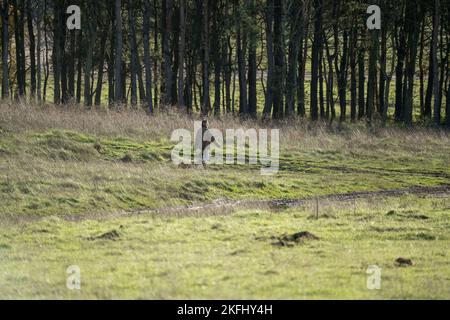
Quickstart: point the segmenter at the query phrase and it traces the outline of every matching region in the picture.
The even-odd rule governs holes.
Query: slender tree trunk
[[[377,67],[378,49],[378,45],[379,39],[378,30],[371,30],[371,36],[370,34],[371,42],[371,46],[369,54],[369,72],[368,77],[367,100],[367,120],[370,125],[371,123],[373,114],[376,109],[376,104],[375,100],[376,90]]]
[[[281,119],[284,115],[283,111],[284,107],[283,101],[285,85],[285,65],[284,34],[283,20],[284,12],[284,1],[280,0],[275,0],[274,3],[274,62],[275,67],[274,74],[274,97],[273,114],[273,118],[277,119]]]
[[[114,71],[115,77],[115,99],[114,99],[116,103],[123,103],[124,99],[124,94],[122,84],[123,81],[122,76],[122,61],[123,41],[123,37],[121,9],[121,0],[115,0],[115,29],[114,27],[116,37],[115,38],[115,73]]]
[[[273,29],[274,7],[274,0],[267,0],[266,5],[266,37],[267,63],[267,87],[265,97],[265,102],[263,114],[264,119],[268,119],[272,111],[273,105],[273,90],[274,64],[274,58],[273,35]]]
[[[434,10],[433,29],[432,44],[433,50],[432,48],[433,70],[433,83],[434,105],[434,117],[433,117],[435,125],[439,125],[441,121],[441,105],[439,89],[439,74],[437,53],[438,49],[438,40],[440,21],[440,0],[434,0]]]
[[[286,102],[285,110],[286,116],[294,115],[295,105],[295,99],[298,82],[297,83],[298,67],[298,59],[300,48],[303,29],[303,10],[304,12],[302,1],[298,0],[293,0],[291,4],[289,13],[290,19],[290,36],[289,43],[288,66],[288,70],[286,84]]]
[[[248,112],[252,117],[256,117],[257,109],[257,90],[256,88],[257,84],[257,52],[256,54],[257,45],[256,32],[252,27],[249,31],[249,43],[248,66]],[[257,23],[253,17],[256,15],[255,10],[256,5],[255,0],[247,0],[249,9],[249,14],[251,18],[251,23]]]
[[[102,32],[100,43],[100,49],[98,65],[97,84],[95,92],[95,102],[94,102],[96,106],[99,106],[101,103],[103,84],[104,67],[105,61],[106,44],[108,36],[109,22],[104,24],[106,25],[105,26],[103,31]]]
[[[396,48],[396,42],[394,37],[392,37],[392,52],[391,65],[389,75],[388,73],[386,77],[385,88],[385,97],[384,99],[385,103],[385,107],[383,111],[383,124],[386,124],[388,118],[389,100],[390,95],[391,81],[395,72],[396,64],[395,54]]]
[[[366,115],[365,110],[365,82],[366,78],[365,73],[365,52],[364,48],[360,48],[358,51],[358,119],[362,119]]]
[[[216,35],[212,38],[212,57],[214,61],[214,103],[213,105],[214,115],[218,116],[220,115],[221,95],[221,84],[222,62],[222,52],[221,48],[222,34],[221,32],[222,28],[220,25],[220,8],[216,7],[213,10],[213,29],[212,34]]]
[[[60,27],[61,29],[60,50],[61,54],[61,77],[60,75],[61,83],[61,100],[63,104],[66,104],[68,100],[67,77],[67,65],[68,59],[67,54],[65,49],[66,45],[66,29],[64,16],[65,12],[65,7],[63,7],[61,13]]]
[[[420,89],[419,87],[420,109],[420,114],[423,119],[425,117],[424,100],[425,99],[424,92],[424,67],[423,62],[425,43],[425,25],[426,17],[424,13],[422,20],[421,37],[420,41],[419,62],[419,83]]]
[[[336,117],[335,106],[335,102],[333,94],[334,92],[334,75],[333,68],[334,56],[336,52],[332,54],[330,52],[328,41],[324,41],[327,55],[328,66],[328,70],[327,93],[327,111],[326,118],[330,120],[330,124],[334,121]],[[323,32],[323,39],[325,39],[325,35]]]
[[[27,22],[28,29],[29,45],[30,70],[30,85],[31,95],[34,99],[36,95],[36,44],[34,32],[33,19],[34,14],[33,10],[31,6],[31,0],[26,0]]]
[[[303,12],[304,30],[302,30],[300,42],[300,46],[302,49],[299,53],[299,72],[298,76],[297,97],[297,113],[302,117],[304,117],[306,113],[305,100],[305,82],[306,62],[308,54],[308,40],[309,26],[309,22],[306,21],[309,10],[307,6],[308,2],[303,4]]]
[[[407,40],[408,45],[407,54],[407,61],[405,73],[406,81],[404,108],[403,121],[408,125],[412,125],[413,117],[413,93],[415,78],[415,71],[417,52],[417,47],[420,28],[418,20],[418,11],[421,9],[418,0],[410,0],[407,4],[407,8],[405,14],[407,18],[407,23],[406,25],[408,33]]]
[[[93,25],[94,22],[89,22],[88,25],[88,31],[86,39],[87,43],[86,42],[87,48],[85,65],[84,76],[84,105],[88,107],[92,106],[92,99],[91,80],[91,76],[93,61],[93,55],[94,47],[96,36],[96,25]]]
[[[439,66],[440,71],[439,90],[439,98],[437,102],[437,106],[435,106],[435,109],[439,109],[440,120],[442,120],[441,111],[441,105],[443,101],[444,91],[444,87],[446,80],[446,75],[448,72],[449,67],[448,63],[450,54],[450,45],[448,35],[450,34],[446,34],[447,38],[444,41],[444,27],[440,27],[440,62]]]
[[[152,83],[152,64],[150,50],[150,27],[151,11],[150,0],[144,0],[144,8],[143,35],[144,57],[144,61],[146,78],[145,82],[146,94],[146,107],[149,113],[153,113],[153,106]]]
[[[42,49],[41,51],[42,39],[42,15],[43,15],[41,2],[39,2],[37,6],[36,14],[36,18],[37,40],[36,52],[37,64],[37,81],[36,85],[37,97],[37,102],[40,104],[42,100],[41,84],[42,78],[42,62],[41,55]]]
[[[447,87],[446,102],[446,124],[447,128],[450,128],[450,82],[448,79],[447,83]],[[450,74],[448,74],[447,77],[450,78]]]
[[[109,33],[109,43],[108,66],[108,106],[111,107],[114,105],[115,97],[115,82],[114,84],[115,76],[115,70],[114,65],[115,59],[114,55],[115,45],[115,33],[114,29],[115,25],[115,7],[112,7],[110,13],[111,25],[111,29]]]
[[[379,105],[378,112],[380,116],[382,116],[386,107],[385,94],[386,71],[387,65],[387,31],[385,27],[381,32],[381,40],[380,57],[380,61],[379,84]]]
[[[25,90],[24,83],[22,79],[25,73],[24,64],[23,62],[24,58],[22,55],[22,39],[21,37],[23,33],[21,30],[23,29],[23,11],[22,0],[13,0],[14,8],[14,27],[16,59],[16,75],[18,92],[18,96],[21,97],[25,95]]]
[[[44,41],[45,47],[45,74],[43,92],[43,99],[44,103],[46,101],[46,97],[48,81],[50,75],[49,56],[48,52],[49,52],[48,38],[47,29],[47,19],[45,19],[45,11],[46,13],[48,7],[47,4],[47,0],[44,0],[44,9],[42,14],[43,16]]]
[[[179,17],[179,24],[180,28],[179,37],[179,58],[178,81],[178,103],[179,107],[183,109],[185,108],[184,91],[184,81],[185,59],[186,35],[186,17],[187,13],[186,6],[186,0],[180,0]]]
[[[173,79],[172,70],[172,61],[169,43],[170,43],[170,36],[172,33],[172,14],[173,0],[167,0],[163,2],[163,10],[162,19],[163,17],[162,40],[163,66],[164,70],[163,74],[164,76],[164,90],[162,93],[162,101],[165,106],[171,105],[172,101],[172,89],[173,85],[172,83]]]
[[[319,84],[319,105],[320,117],[323,121],[323,119],[328,119],[329,113],[328,115],[325,109],[324,84],[323,85],[324,78],[324,68],[323,64],[324,52],[323,48],[321,48],[319,56],[319,72],[318,76]]]
[[[248,113],[247,88],[245,55],[246,57],[246,36],[243,30],[242,23],[242,18],[240,15],[237,19],[237,23],[236,27],[237,33],[237,51],[238,69],[239,91],[239,112],[242,116]],[[236,2],[236,3],[238,7],[238,2]]]
[[[133,15],[134,11],[133,0],[127,0],[128,14],[129,38],[131,57],[130,67],[131,87],[131,104],[133,108],[137,106],[137,75],[138,71],[137,50],[136,38],[134,21],[134,17]]]
[[[19,20],[19,27],[18,25],[19,33],[19,37],[20,41],[17,48],[20,52],[20,60],[17,62],[21,65],[20,69],[21,71],[19,75],[21,84],[21,94],[19,91],[19,96],[26,96],[26,89],[27,85],[26,78],[27,71],[26,66],[25,41],[25,22],[24,24],[26,13],[25,0],[18,0],[19,2],[20,13]]]
[[[226,107],[226,111],[227,113],[231,113],[231,89],[232,67],[232,63],[233,49],[231,43],[231,36],[228,36],[226,43],[223,45],[224,55],[223,55],[226,59],[226,63],[224,67],[225,92]]]
[[[314,19],[314,33],[312,49],[311,83],[310,93],[311,97],[310,99],[311,109],[311,120],[318,120],[318,100],[317,96],[318,92],[318,76],[320,60],[320,56],[321,44],[323,40],[322,33],[322,8],[323,4],[322,0],[314,0],[314,8],[315,12]],[[328,80],[331,81],[332,77]],[[331,65],[329,67],[331,70]]]
[[[1,9],[2,15],[1,14],[2,20],[2,99],[9,97],[9,65],[8,61],[9,43],[9,25],[8,21],[9,17],[9,0],[4,0],[3,5]]]
[[[61,104],[61,75],[62,63],[61,40],[62,42],[61,18],[62,3],[56,1],[54,11],[54,40],[52,56],[53,62],[54,84],[54,104]]]
[[[209,45],[209,0],[204,0],[206,1],[202,1],[202,49],[203,53],[202,70],[202,83],[203,89],[202,95],[201,112],[203,116],[208,115],[210,108],[210,94],[209,71],[209,62],[210,58]]]
[[[154,64],[153,68],[154,74],[153,81],[154,79],[154,100],[153,107],[154,109],[158,108],[160,96],[159,98],[159,60],[157,56],[157,54],[159,51],[159,45],[158,36],[159,32],[158,17],[158,12],[157,1],[153,1],[154,5],[153,7],[154,19],[154,53],[155,51],[154,60]]]
[[[76,30],[72,30],[69,37],[70,39],[70,47],[69,51],[70,53],[68,59],[69,59],[68,64],[68,71],[67,69],[68,77],[68,97],[69,99],[73,99],[75,95],[75,70],[76,48]]]
[[[79,42],[77,53],[77,78],[76,99],[76,103],[79,104],[81,103],[82,80],[83,57],[83,52],[80,44],[84,43],[83,42],[83,34],[82,30],[79,30],[78,37],[78,44]]]
[[[396,82],[395,89],[396,87],[395,98],[395,121],[397,122],[401,121],[403,112],[404,102],[403,98],[403,94],[404,82],[403,84],[404,76],[404,71],[405,55],[406,55],[405,51],[406,41],[404,32],[403,27],[400,26],[398,38],[399,37],[397,48],[397,55],[396,78]]]
[[[356,52],[357,40],[357,28],[352,28],[351,36],[350,41],[350,67],[351,71],[350,90],[351,98],[350,105],[351,120],[352,122],[356,121],[357,115],[357,58]]]
[[[340,122],[344,122],[346,120],[347,106],[346,91],[347,87],[347,83],[348,71],[347,73],[348,65],[348,34],[347,30],[344,30],[343,37],[343,42],[342,57],[340,63],[338,74],[338,88],[339,92],[340,112]],[[336,57],[338,56],[336,52]]]

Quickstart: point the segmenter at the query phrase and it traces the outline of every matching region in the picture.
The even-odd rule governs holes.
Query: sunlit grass
[[[250,299],[388,299],[450,299],[450,270],[448,258],[450,198],[419,198],[408,196],[400,198],[351,201],[346,203],[320,203],[319,220],[315,218],[314,205],[272,212],[265,209],[240,211],[224,216],[215,216],[214,212],[206,211],[199,217],[174,218],[159,216],[145,215],[109,220],[68,222],[55,217],[50,217],[40,221],[8,225],[0,228],[0,268],[1,298],[80,298],[221,299],[245,298]],[[81,291],[71,291],[66,288],[66,267],[77,264],[81,269]],[[382,269],[381,290],[368,290],[366,269],[374,264]],[[305,240],[280,247],[278,238],[302,231],[307,231],[317,236],[320,240]],[[413,266],[399,267],[395,261],[399,257],[412,260]],[[97,237],[112,231],[116,236],[101,239]]]

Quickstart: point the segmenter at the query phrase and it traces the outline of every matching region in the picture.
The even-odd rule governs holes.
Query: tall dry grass
[[[169,110],[150,115],[143,110],[93,108],[89,109],[75,105],[56,106],[52,105],[35,106],[24,102],[1,102],[0,107],[0,132],[5,131],[16,133],[27,131],[43,131],[51,129],[71,130],[99,136],[124,137],[129,137],[137,139],[169,139],[173,130],[181,128],[193,130],[194,121],[202,119],[197,115],[190,115],[174,110]],[[250,119],[245,120],[228,115],[224,115],[219,118],[209,118],[210,128],[216,128],[221,130],[243,128],[259,128],[280,129],[281,138],[284,146],[295,145],[301,147],[325,147],[329,145],[337,145],[350,146],[354,144],[366,144],[395,139],[399,144],[424,147],[431,146],[436,142],[450,145],[450,132],[440,129],[421,127],[406,128],[392,125],[385,127],[378,125],[368,128],[364,122],[331,126],[324,122],[312,123],[306,119],[297,118],[281,121],[265,121]]]

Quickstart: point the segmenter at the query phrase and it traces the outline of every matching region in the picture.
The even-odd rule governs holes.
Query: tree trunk
[[[273,109],[273,118],[278,119],[283,118],[283,110],[284,106],[283,102],[285,83],[285,58],[284,41],[283,37],[284,33],[283,23],[284,9],[284,0],[275,0],[274,3],[274,66],[275,64],[274,73],[274,81],[273,88],[274,86],[273,101],[274,102]]]
[[[114,71],[115,77],[115,99],[114,99],[116,103],[123,103],[124,98],[124,94],[122,84],[122,62],[123,40],[123,36],[121,10],[121,0],[115,0],[115,28],[114,28],[116,36],[115,41],[115,73]]]
[[[379,39],[378,30],[370,30],[371,45],[369,55],[369,68],[367,94],[367,115],[366,113],[368,123],[371,124],[372,119],[374,110],[376,110],[376,104],[375,100],[376,90],[377,66],[378,50],[378,45]]]
[[[150,0],[144,0],[144,7],[143,36],[144,56],[144,60],[146,79],[145,83],[146,93],[146,107],[149,113],[153,113],[153,106],[152,83],[152,64],[150,52],[150,27],[151,11]]]
[[[36,91],[36,45],[34,32],[33,19],[33,10],[30,5],[31,0],[26,0],[27,21],[29,41],[29,46],[30,68],[30,84],[31,96],[35,99]]]
[[[25,77],[25,58],[23,54],[24,50],[23,38],[22,37],[24,33],[23,30],[23,15],[24,11],[23,2],[25,0],[13,0],[14,8],[14,32],[15,38],[16,60],[16,75],[18,92],[18,96],[21,97],[25,95],[25,85],[24,81]]]
[[[213,34],[215,35],[212,40],[212,57],[214,61],[214,103],[213,107],[214,111],[214,115],[218,116],[220,115],[221,93],[221,84],[222,62],[221,38],[222,36],[221,32],[222,28],[220,25],[220,16],[219,9],[221,8],[214,7],[213,14]]]
[[[84,75],[84,105],[88,107],[92,106],[92,101],[91,80],[91,76],[93,61],[93,54],[96,36],[96,25],[93,25],[94,22],[89,21],[88,26],[88,30],[86,40],[87,49],[86,56]]]
[[[162,101],[165,106],[171,105],[172,101],[172,83],[173,79],[172,70],[172,62],[169,43],[170,43],[170,36],[172,33],[172,14],[173,0],[167,0],[163,2],[163,10],[162,19],[163,17],[162,40],[163,66],[164,70],[163,74],[164,76],[164,83],[162,95]]]
[[[329,112],[326,112],[325,108],[324,87],[323,80],[324,82],[324,74],[325,70],[323,64],[324,52],[323,48],[321,48],[319,56],[319,72],[318,76],[319,86],[319,104],[320,118],[323,119],[328,119],[329,115]]]
[[[336,116],[335,107],[335,102],[333,94],[334,92],[334,77],[333,68],[334,56],[336,52],[332,54],[330,52],[329,46],[327,41],[325,41],[324,40],[326,49],[328,65],[327,94],[327,109],[326,118],[330,120],[330,124],[334,121]],[[325,39],[325,35],[323,32],[323,39]],[[330,115],[331,112],[331,117]]]
[[[83,43],[83,34],[82,30],[79,30],[78,37],[78,44],[79,42],[77,53],[77,78],[76,99],[76,103],[80,105],[81,99],[82,81],[82,77],[83,57],[83,52],[81,48],[81,44]]]
[[[95,102],[94,102],[96,106],[100,106],[101,102],[103,85],[104,66],[105,60],[105,55],[107,38],[108,36],[109,22],[105,24],[104,30],[102,32],[102,34],[100,44],[100,51],[99,56],[98,67],[97,84],[95,92]]]
[[[42,100],[41,84],[42,76],[42,66],[41,55],[42,49],[41,51],[42,39],[42,7],[40,1],[37,6],[36,18],[37,38],[36,54],[37,62],[37,81],[36,85],[37,97],[37,102],[40,104]]]
[[[294,115],[295,105],[295,99],[297,86],[298,64],[298,59],[300,48],[303,29],[303,13],[304,9],[302,8],[304,4],[299,0],[293,0],[290,7],[289,18],[290,16],[290,29],[288,61],[288,70],[286,84],[286,102],[285,110],[286,116]]]
[[[404,109],[403,120],[406,125],[412,125],[413,117],[413,94],[416,59],[417,55],[417,47],[420,27],[418,21],[418,12],[420,8],[418,0],[410,0],[407,4],[407,8],[405,14],[407,18],[406,28],[407,30],[407,44],[408,42],[407,51],[407,61],[405,73],[406,81],[404,104]]]
[[[385,94],[386,71],[387,63],[387,31],[385,27],[381,32],[381,39],[380,58],[380,62],[379,85],[379,105],[378,112],[380,116],[382,116],[386,107]]]
[[[134,20],[133,0],[127,0],[129,35],[129,39],[131,55],[130,67],[131,87],[131,105],[133,108],[137,106],[137,75],[138,71],[137,50],[136,38]]]
[[[347,71],[348,63],[348,32],[345,30],[343,34],[343,43],[342,56],[339,67],[338,72],[338,88],[339,92],[340,112],[340,122],[344,122],[346,119],[347,100],[346,99],[347,77],[348,75]],[[336,52],[336,57],[338,56]]]
[[[301,34],[300,43],[300,48],[303,48],[299,53],[299,68],[297,92],[297,111],[298,115],[304,117],[306,113],[305,102],[305,80],[306,64],[308,53],[308,44],[309,18],[307,22],[307,15],[309,8],[308,9],[305,2],[303,5],[303,11],[302,16],[303,14],[304,29]]]
[[[439,125],[441,121],[441,105],[439,89],[439,74],[437,54],[438,46],[438,39],[440,20],[440,0],[434,0],[434,8],[433,29],[432,44],[433,50],[432,48],[433,70],[433,83],[434,105],[434,117],[433,117],[435,125]]]
[[[365,73],[365,50],[363,47],[358,50],[358,119],[362,119],[365,115],[365,82],[366,78]]]
[[[224,67],[225,92],[225,99],[226,111],[227,113],[231,113],[231,89],[232,67],[232,63],[233,49],[231,43],[231,36],[228,36],[226,43],[223,44],[223,48],[224,52],[223,56],[225,57],[227,62],[226,63]]]
[[[184,93],[184,81],[185,59],[186,35],[186,14],[187,16],[186,1],[184,0],[180,0],[179,17],[179,26],[180,30],[179,35],[179,57],[178,80],[178,104],[180,108],[185,108]]]
[[[395,89],[396,87],[395,98],[395,121],[399,122],[402,118],[404,103],[403,96],[403,92],[404,82],[403,84],[404,76],[404,69],[405,57],[406,53],[405,51],[406,41],[404,31],[402,25],[398,31],[399,33],[398,37],[399,37],[397,48],[397,55],[396,78],[396,82]]]
[[[314,20],[314,33],[312,49],[311,84],[310,92],[311,98],[310,97],[311,118],[313,121],[318,120],[318,78],[320,59],[320,55],[321,45],[323,40],[322,33],[322,8],[323,4],[322,0],[314,0],[314,7],[315,11]],[[327,79],[332,82],[332,76],[331,79]],[[329,67],[331,70],[331,65]]]
[[[353,122],[356,121],[357,113],[357,73],[357,57],[356,53],[357,39],[357,28],[352,28],[351,36],[350,41],[350,67],[351,71],[350,88],[351,99],[350,104],[351,121]]]
[[[426,17],[427,16],[423,15],[422,22],[420,45],[419,58],[419,83],[420,89],[419,87],[420,108],[420,112],[421,118],[425,118],[425,113],[424,104],[425,104],[424,97],[425,99],[424,90],[424,67],[423,62],[425,43],[425,22]]]
[[[265,103],[264,107],[263,114],[264,119],[268,119],[272,111],[273,103],[273,88],[274,66],[274,58],[273,35],[273,27],[274,5],[274,0],[267,0],[266,7],[266,38],[267,60],[267,87],[265,97]]]
[[[256,31],[252,28],[250,28],[249,35],[249,44],[248,67],[248,112],[252,117],[256,117],[257,109],[257,91],[256,87],[257,85],[257,56],[256,52],[257,46]],[[252,20],[249,21],[253,24],[257,24],[256,19],[253,18],[256,16],[255,9],[256,4],[254,0],[247,0],[250,11],[249,14]]]
[[[240,16],[236,19],[237,23],[236,27],[237,31],[237,52],[239,83],[239,111],[240,115],[248,113],[247,88],[246,71],[246,67],[245,58],[246,54],[245,50],[246,46],[246,36],[243,30],[242,23],[242,17]],[[238,7],[238,1],[237,4]]]
[[[447,128],[450,128],[450,80],[448,80],[447,82],[447,86],[446,103],[446,124]],[[447,75],[448,79],[450,76],[450,75]]]
[[[54,40],[52,56],[53,62],[54,84],[54,104],[60,104],[61,100],[61,86],[60,88],[61,81],[62,59],[61,43],[62,41],[61,18],[62,3],[56,1],[54,11]]]
[[[73,99],[75,95],[75,70],[76,48],[76,30],[69,31],[70,33],[70,53],[68,59],[69,59],[68,64],[68,71],[67,69],[68,77],[68,97],[69,99]]]
[[[210,94],[209,71],[209,61],[210,57],[209,48],[209,0],[203,0],[202,3],[202,49],[203,53],[202,55],[203,59],[202,64],[202,95],[201,112],[203,116],[208,115],[210,108]]]
[[[9,22],[8,24],[9,16],[9,0],[4,0],[3,5],[1,9],[2,15],[1,13],[2,21],[2,99],[9,97],[9,65],[8,61],[9,45]]]
[[[157,1],[153,1],[154,5],[153,4],[154,22],[154,35],[153,33],[154,39],[153,37],[154,43],[154,62],[153,69],[154,75],[153,79],[154,85],[154,98],[153,107],[154,109],[158,108],[159,104],[159,98],[160,100],[159,93],[159,60],[157,54],[159,51],[159,46],[158,35],[159,31],[158,18],[158,12]]]

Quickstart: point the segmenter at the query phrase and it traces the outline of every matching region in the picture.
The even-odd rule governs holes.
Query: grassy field
[[[300,120],[270,124],[230,119],[212,120],[211,127],[220,129],[246,127],[258,128],[269,126],[280,129],[281,143],[280,172],[274,176],[261,176],[259,166],[210,166],[205,169],[176,167],[169,159],[173,145],[169,140],[172,130],[179,128],[193,129],[193,118],[168,114],[149,117],[140,112],[79,111],[73,108],[64,110],[1,105],[0,110],[0,271],[0,298],[338,298],[450,298],[450,263],[448,256],[450,229],[450,201],[448,193],[436,193],[365,197],[349,201],[327,200],[327,195],[339,195],[362,191],[399,190],[417,187],[432,188],[450,185],[450,136],[449,132],[420,128],[366,128],[363,123],[331,128],[323,124],[311,125]],[[220,201],[312,198],[324,195],[319,202],[319,219],[316,218],[315,201],[291,208],[256,205],[251,208],[237,207],[223,212],[207,206],[193,215],[182,209],[175,215],[133,212],[167,207],[200,205]],[[78,264],[82,275],[82,290],[73,292],[66,288],[66,267]],[[368,265],[376,265],[382,268],[382,290],[368,290],[366,286]],[[306,230],[320,238],[295,241],[288,236]],[[399,267],[394,261],[400,257],[412,260],[413,266]]]

